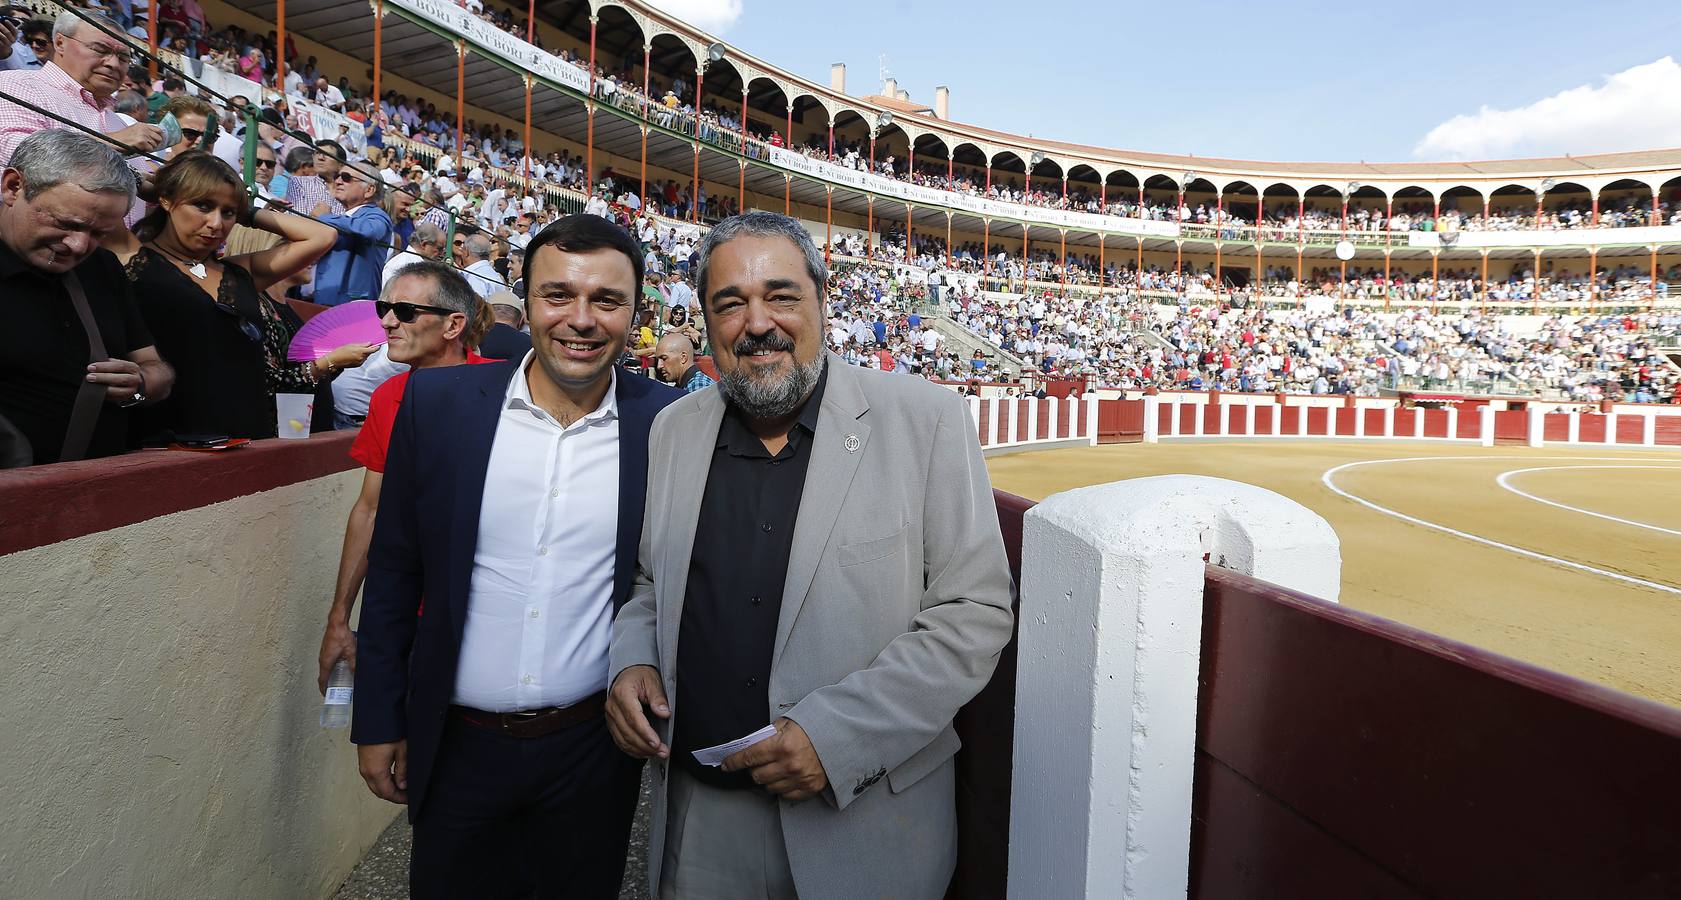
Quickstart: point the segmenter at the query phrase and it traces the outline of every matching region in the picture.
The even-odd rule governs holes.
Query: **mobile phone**
[[[175,442],[183,446],[196,449],[217,447],[227,443],[232,439],[225,435],[177,435]]]

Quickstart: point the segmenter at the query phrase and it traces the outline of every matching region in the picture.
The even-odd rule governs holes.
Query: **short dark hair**
[[[529,287],[531,283],[530,269],[538,251],[545,246],[552,245],[562,252],[586,252],[609,248],[624,254],[632,265],[635,278],[635,292],[633,296],[633,310],[640,304],[644,278],[644,263],[639,243],[627,230],[599,216],[585,213],[567,215],[545,227],[526,245],[521,280]]]
[[[165,92],[173,90],[185,90],[185,84],[181,79],[173,77],[163,79],[162,88]]]
[[[284,166],[289,173],[294,173],[305,167],[313,164],[314,150],[308,147],[298,146],[288,151],[283,161]]]
[[[347,154],[343,146],[335,140],[327,139],[316,141],[314,145],[315,150],[326,153],[333,156],[341,162],[347,161]]]

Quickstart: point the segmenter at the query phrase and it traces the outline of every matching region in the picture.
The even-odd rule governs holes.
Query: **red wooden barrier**
[[[1619,444],[1639,445],[1643,443],[1646,417],[1642,415],[1623,414],[1618,416],[1616,440]]]
[[[1005,897],[1012,770],[1013,733],[1017,646],[1014,634],[1001,655],[989,685],[957,714],[955,726],[963,744],[955,759],[957,807],[960,828],[957,869],[946,896],[950,900],[992,900]],[[1005,492],[994,490],[997,513],[1013,580],[1019,585],[1023,516],[1034,502]],[[1019,621],[1019,596],[1013,599]]]
[[[1531,413],[1526,410],[1513,411],[1501,410],[1493,413],[1495,420],[1495,440],[1497,445],[1523,445],[1528,443],[1528,417]],[[1461,418],[1461,429],[1462,431],[1465,419]]]
[[[983,399],[979,404],[979,410],[976,419],[979,439],[983,447],[989,445],[991,430],[991,416],[990,411],[991,405]]]
[[[1190,892],[1193,897],[1672,897],[1681,895],[1681,787],[1673,771],[1681,753],[1681,712],[1224,571],[1210,568],[1205,592]]]
[[[1273,406],[1255,406],[1254,434],[1263,435],[1269,435],[1273,433],[1272,426],[1273,418],[1277,413],[1277,408]]]
[[[1484,414],[1479,409],[1471,408],[1462,404],[1458,410],[1457,427],[1457,432],[1454,437],[1470,439],[1480,439],[1482,434],[1481,429],[1481,418]]]
[[[1579,442],[1595,443],[1603,441],[1606,428],[1606,417],[1595,414],[1581,414],[1579,418],[1579,427],[1578,438]]]
[[[1657,444],[1669,446],[1681,446],[1681,416],[1659,416],[1656,420],[1654,439]]]
[[[1139,442],[1143,440],[1145,413],[1145,402],[1141,400],[1121,400],[1119,401],[1106,401],[1116,403],[1120,410],[1117,438],[1122,442]]]
[[[1543,425],[1543,440],[1549,442],[1565,442],[1569,440],[1569,413],[1546,413]]]

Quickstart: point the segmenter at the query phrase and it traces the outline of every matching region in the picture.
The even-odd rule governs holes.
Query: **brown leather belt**
[[[605,690],[566,707],[550,707],[541,709],[508,713],[489,712],[467,707],[452,705],[449,709],[450,718],[473,727],[517,738],[539,738],[599,718],[604,714]]]

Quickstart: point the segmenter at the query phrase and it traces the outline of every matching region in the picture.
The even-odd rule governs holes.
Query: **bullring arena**
[[[965,122],[962,86],[916,97],[887,74],[865,86],[840,63],[815,80],[763,47],[737,47],[644,0],[156,0],[97,4],[123,17],[100,59],[134,58],[116,107],[146,117],[173,91],[205,99],[230,149],[194,128],[261,198],[277,173],[256,159],[261,142],[299,184],[331,159],[383,188],[393,257],[435,230],[431,255],[497,289],[515,289],[514,253],[564,215],[597,214],[629,231],[646,255],[650,335],[691,334],[697,370],[715,374],[690,258],[711,227],[744,210],[784,213],[808,230],[829,273],[821,339],[837,361],[934,381],[964,396],[1018,590],[1017,631],[989,683],[953,723],[960,837],[953,900],[1182,897],[1681,897],[1681,553],[1681,147],[1504,159],[1332,163],[1223,158],[1062,141]],[[338,423],[330,386],[295,441],[262,436],[232,453],[137,452],[0,471],[0,620],[10,723],[0,749],[0,896],[406,897],[409,828],[396,808],[369,795],[343,733],[318,726],[321,628],[364,469],[347,455],[362,415]],[[0,91],[0,133],[75,126]],[[89,3],[21,0],[17,14],[95,24]],[[645,806],[622,896],[644,899]],[[313,284],[284,299],[301,322],[324,311]],[[653,373],[632,351],[618,377]]]

